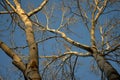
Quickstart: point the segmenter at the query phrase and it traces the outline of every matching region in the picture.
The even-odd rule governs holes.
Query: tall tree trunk
[[[21,8],[21,4],[17,1],[19,0],[14,0],[14,2],[16,6],[16,11],[15,9],[16,12],[19,16],[25,25],[26,29],[25,27],[26,39],[26,40],[28,44],[29,48],[29,61],[27,65],[27,67],[25,71],[25,78],[28,80],[41,80],[41,78],[39,74],[39,67],[38,52],[38,47],[36,41],[35,43],[34,33],[32,27],[33,25],[31,21],[27,15],[27,13],[25,13],[25,11]]]
[[[120,80],[120,75],[119,74],[112,66],[106,59],[105,61],[105,57],[99,54],[95,53],[94,52],[93,56],[97,63],[99,68],[100,68],[101,71],[103,71],[108,80]]]

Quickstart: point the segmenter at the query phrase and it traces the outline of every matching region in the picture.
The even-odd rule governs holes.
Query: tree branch
[[[70,52],[65,52],[65,53],[61,55],[57,55],[45,56],[39,56],[39,58],[51,58],[56,59],[54,58],[58,59],[56,58],[61,58],[67,55],[75,55],[81,57],[87,57],[92,56],[91,53],[84,53],[73,51],[68,51]]]
[[[47,28],[49,29],[45,29],[51,32],[56,34],[56,33],[60,35],[61,35],[62,38],[71,44],[82,49],[86,50],[90,52],[92,52],[91,47],[88,46],[75,41],[66,36],[67,35],[63,32],[53,29]]]
[[[3,42],[0,40],[0,47],[7,55],[13,59],[13,63],[16,67],[17,65],[17,69],[18,68],[22,71],[24,72],[26,68],[25,64],[24,64],[19,56],[12,50]]]
[[[36,41],[35,43],[35,39],[34,32],[32,26],[33,26],[32,22],[29,18],[27,14],[25,12],[21,7],[21,5],[18,0],[14,0],[14,4],[16,5],[17,14],[19,15],[21,20],[22,20],[25,25],[26,29],[25,27],[26,39],[27,43],[29,47],[29,54],[30,58],[29,56],[29,61],[27,65],[27,67],[25,73],[25,77],[30,80],[30,79],[33,80],[34,79],[41,80],[41,78],[39,74],[39,67],[38,52],[38,47]]]
[[[14,11],[16,12],[16,10],[14,6],[7,0],[5,0],[6,2],[13,10]]]
[[[97,21],[99,17],[101,14],[101,12],[102,14],[107,4],[108,0],[105,0],[103,6],[99,9],[97,10],[100,11],[96,14],[95,19],[95,21]]]
[[[91,33],[90,31],[91,35],[91,40],[92,46],[94,49],[98,49],[96,47],[96,42],[94,41],[96,41],[95,37],[95,33],[96,23],[98,19],[103,12],[107,4],[108,0],[105,0],[103,5],[101,5],[103,6],[99,8],[98,7],[99,1],[97,0],[95,0],[95,4],[96,4],[92,13],[92,18],[91,25],[92,23],[91,29]],[[98,13],[97,10],[97,8],[98,9]],[[96,14],[96,12],[97,12],[97,13]]]
[[[38,12],[47,4],[48,0],[44,0],[39,6],[39,7],[29,12],[28,15],[29,17]]]
[[[16,12],[13,11],[0,11],[0,14],[12,14]]]
[[[119,46],[120,48],[120,44],[116,45],[114,48],[110,48],[108,51],[107,49],[108,52],[104,55],[108,55],[108,54],[117,50],[120,49]]]

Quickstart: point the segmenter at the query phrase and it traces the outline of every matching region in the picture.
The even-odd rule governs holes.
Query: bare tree
[[[7,0],[0,2],[0,3],[3,9],[4,10],[0,11],[0,15],[9,15],[11,18],[12,29],[11,34],[15,33],[15,30],[22,30],[26,37],[25,39],[26,41],[24,46],[16,45],[14,44],[20,42],[16,41],[11,41],[11,47],[7,46],[1,39],[0,42],[0,48],[13,60],[13,64],[23,73],[25,80],[59,80],[76,80],[75,72],[76,68],[79,64],[79,62],[78,58],[83,57],[89,57],[94,58],[95,62],[96,60],[97,65],[101,72],[101,80],[106,80],[104,79],[113,80],[118,80],[120,79],[120,75],[118,72],[111,63],[110,61],[112,61],[119,65],[120,63],[120,31],[119,33],[120,25],[120,12],[119,7],[120,1],[118,0],[67,0],[57,1],[57,3],[53,1],[43,0],[40,5],[36,8],[35,9],[33,5],[26,10],[26,7],[24,10],[24,5],[25,6],[21,0],[14,0],[12,1]],[[22,50],[26,51],[27,47],[29,52],[27,56],[21,54],[19,53],[23,51]],[[85,39],[84,40],[82,44],[81,36],[84,35]],[[85,34],[82,34],[82,29],[85,30]],[[2,33],[6,32],[1,30],[1,34]],[[29,59],[26,62],[25,59]],[[49,49],[53,49],[53,51],[51,50]],[[85,44],[84,43],[86,41],[87,41]],[[5,24],[2,25],[5,26]],[[20,29],[15,29],[18,28]],[[39,51],[40,53],[37,52]]]
[[[26,36],[26,40],[28,44],[29,48],[29,61],[26,66],[25,64],[24,64],[19,56],[11,49],[7,46],[4,42],[0,41],[0,46],[3,51],[9,56],[13,59],[13,64],[20,69],[23,73],[25,77],[25,80],[41,80],[41,78],[39,74],[39,68],[38,70],[39,66],[38,68],[39,63],[38,58],[38,48],[36,43],[35,42],[34,33],[32,27],[33,24],[32,23],[29,17],[33,15],[35,13],[41,10],[43,7],[47,2],[47,0],[43,1],[41,5],[37,8],[33,10],[28,13],[25,12],[21,7],[21,5],[19,1],[17,0],[12,1],[14,2],[15,6],[14,6],[7,0],[5,2],[12,10],[12,12],[16,13],[24,24],[26,28],[24,28],[24,29]],[[8,12],[9,14],[9,11]]]

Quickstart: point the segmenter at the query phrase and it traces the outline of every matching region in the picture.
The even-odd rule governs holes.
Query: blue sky
[[[10,18],[6,15],[3,16],[1,15],[0,14],[0,18],[3,18],[0,21],[0,30],[4,29],[8,26],[11,28],[8,30],[3,31],[5,32],[0,32],[0,40],[3,40],[7,45],[11,47],[18,46],[18,47],[27,45],[26,44],[26,39],[24,31],[20,29],[17,25],[13,24],[14,25],[10,25],[10,21],[7,22],[6,21],[6,19],[10,20]],[[75,76],[80,78],[82,80],[100,80],[100,76],[95,74],[95,73],[90,70],[91,68],[91,64],[95,64],[95,62],[93,58],[89,57],[84,58],[80,57],[78,59],[78,64],[80,64],[76,66],[75,75]],[[53,54],[57,55],[59,50],[60,50],[62,55],[65,50],[65,48],[61,42],[64,42],[65,44],[70,45],[69,43],[65,43],[66,42],[62,39],[61,39],[57,41],[56,39],[52,39],[41,43],[39,43],[39,54],[42,55],[53,55]],[[74,32],[79,35],[79,37],[71,33],[67,33],[67,36],[74,40],[79,42],[90,46],[90,36],[87,30],[84,26],[84,25],[80,23],[82,21],[78,21],[78,22],[72,25],[69,25],[70,29]],[[7,75],[6,70],[7,72],[7,68],[13,66],[11,62],[12,61],[0,48],[0,75]],[[62,12],[60,11],[60,7],[59,9],[55,9],[55,16],[53,22],[55,23],[50,24],[50,27],[53,28],[58,28],[58,27],[60,23]],[[33,7],[37,7],[42,1],[43,0],[24,0],[26,1],[22,0],[21,1],[23,9],[27,10],[26,9],[27,5],[33,5]],[[42,39],[45,37],[51,36],[55,35],[48,32],[43,33],[41,32],[37,32],[36,35],[36,40],[41,39]],[[45,16],[42,12],[38,12],[40,13],[37,13],[38,18],[40,22],[44,25],[46,24],[46,21]],[[26,49],[20,49],[16,50],[16,52],[24,55],[28,55],[28,48],[24,48]],[[60,0],[50,0],[50,3],[57,5],[58,8],[60,3]],[[75,47],[72,47],[72,50],[82,52],[87,52],[85,51]],[[13,36],[11,36],[11,30],[14,30],[14,32],[13,38],[14,39],[9,38]],[[9,72],[12,73],[16,73],[19,74],[19,72],[17,73],[16,70],[13,69]],[[12,75],[14,74],[8,74],[12,76],[11,79],[12,80],[14,79],[15,80],[15,76]],[[116,66],[116,69],[120,72],[120,69],[117,69],[119,67],[113,63],[112,64]],[[3,10],[0,5],[0,11]],[[2,26],[3,21],[4,22],[6,22],[4,26],[3,24]],[[12,43],[12,41],[14,40],[15,43]],[[45,59],[39,59],[42,61]],[[107,16],[106,18],[102,17],[105,19],[107,19]],[[29,10],[25,11],[28,12],[28,11]],[[44,34],[44,36],[41,35]],[[75,79],[78,80],[80,79]],[[35,25],[34,27],[36,27]],[[10,41],[11,39],[11,43]],[[10,45],[12,44],[12,46]],[[26,60],[25,58],[24,60]],[[42,64],[41,62],[40,64]]]

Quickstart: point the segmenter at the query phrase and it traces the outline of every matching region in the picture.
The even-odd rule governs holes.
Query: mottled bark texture
[[[39,7],[33,10],[28,13],[25,12],[22,8],[20,2],[19,4],[19,0],[13,0],[13,1],[15,5],[15,7],[8,1],[10,0],[5,0],[5,1],[10,7],[13,11],[15,13],[18,15],[24,24],[25,25],[25,29],[24,30],[26,35],[26,39],[29,49],[29,61],[26,65],[22,62],[21,58],[17,55],[16,54],[16,53],[5,44],[1,41],[0,42],[0,47],[7,55],[13,59],[13,64],[22,71],[25,78],[25,80],[41,80],[41,78],[39,72],[39,66],[38,51],[38,47],[36,41],[35,43],[34,32],[32,26],[33,26],[32,22],[29,17],[41,10],[45,5],[48,1],[49,0],[44,0]]]
[[[98,65],[98,66],[103,73],[104,71],[104,73],[108,80],[120,80],[120,75],[119,74],[110,63],[106,60],[105,61],[105,57],[98,53],[96,53],[98,54],[94,53],[93,56],[96,61]]]

